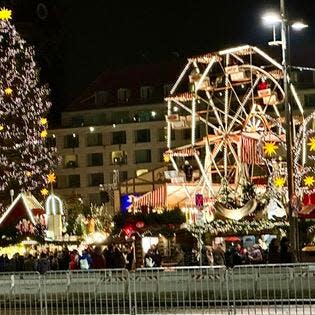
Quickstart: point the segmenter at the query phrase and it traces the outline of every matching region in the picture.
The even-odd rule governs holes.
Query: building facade
[[[87,203],[108,203],[113,204],[113,190],[118,184],[158,168],[164,166],[163,154],[166,150],[166,105],[163,98],[169,94],[171,85],[175,80],[179,70],[178,66],[172,71],[167,72],[162,66],[149,65],[136,67],[121,73],[113,72],[107,72],[103,74],[76,100],[62,113],[61,126],[49,131],[48,144],[57,148],[62,161],[56,171],[57,181],[55,189],[58,194],[64,197],[71,196],[77,196]],[[189,137],[191,132],[187,129],[175,131],[172,136],[179,146]],[[147,192],[148,186],[140,184],[137,189],[139,193]],[[154,181],[160,182],[161,178],[157,175]]]

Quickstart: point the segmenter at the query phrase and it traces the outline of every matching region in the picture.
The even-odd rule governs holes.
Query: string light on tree
[[[30,191],[35,195],[40,193],[40,189],[46,184],[47,175],[58,163],[56,149],[46,147],[46,141],[48,125],[46,117],[51,106],[48,88],[39,82],[39,73],[34,60],[35,53],[33,48],[27,45],[11,23],[12,11],[2,7],[0,11],[0,88],[2,92],[0,96],[0,205],[0,212],[11,203],[9,191],[13,189],[18,192],[21,190]]]

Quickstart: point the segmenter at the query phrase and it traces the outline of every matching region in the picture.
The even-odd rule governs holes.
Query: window
[[[87,155],[87,166],[102,166],[103,164],[103,153],[92,153]]]
[[[48,148],[56,147],[56,138],[54,134],[53,136],[49,137],[46,138],[46,144]]]
[[[103,173],[92,173],[94,174],[89,174],[88,176],[88,180],[89,186],[98,186],[104,183],[104,178]]]
[[[118,102],[121,103],[127,103],[129,101],[130,95],[131,94],[129,89],[124,88],[120,88],[120,90],[119,88],[117,92]]]
[[[76,188],[80,188],[80,175],[72,174],[74,175],[65,175],[57,176],[57,185],[56,185],[58,189]]]
[[[133,120],[130,119],[130,113],[128,112],[122,111],[118,111],[116,112],[112,112],[112,116],[111,114],[112,119],[111,120],[113,124],[125,123],[129,123]]]
[[[63,167],[66,168],[73,168],[78,167],[78,162],[77,155],[73,154],[71,155],[67,155],[63,156]]]
[[[98,146],[102,145],[102,133],[96,133],[90,132],[92,133],[87,134],[87,146]]]
[[[84,118],[81,116],[74,116],[73,118],[72,116],[71,122],[71,126],[74,127],[80,127],[84,126]]]
[[[79,136],[74,133],[72,135],[68,135],[64,136],[64,148],[75,148],[79,147]]]
[[[139,130],[136,130],[135,133],[135,142],[137,143],[141,143],[150,142],[150,129],[143,129]]]
[[[183,140],[187,140],[191,138],[191,130],[189,129],[183,129],[182,132],[182,138]]]
[[[142,101],[144,101],[152,99],[153,93],[153,87],[149,86],[142,86],[140,89],[140,96]]]
[[[166,142],[167,140],[167,129],[165,128],[160,128],[158,131],[158,136],[159,142]],[[175,140],[175,130],[172,129],[171,132],[171,140]]]
[[[96,92],[95,93],[95,103],[98,105],[103,105],[107,103],[108,99],[108,92],[106,91],[98,91]]]
[[[115,165],[127,164],[127,153],[124,151],[113,151],[111,154],[111,162],[114,166]]]
[[[315,107],[315,94],[305,94],[304,97],[304,103],[305,107]]]
[[[68,187],[71,188],[79,188],[80,186],[80,175],[69,175],[68,178]]]
[[[135,163],[150,163],[151,161],[151,150],[147,150],[149,149],[145,150],[136,150],[135,153]]]
[[[113,132],[112,135],[112,142],[113,146],[115,144],[126,144],[126,131],[116,131],[118,132]]]

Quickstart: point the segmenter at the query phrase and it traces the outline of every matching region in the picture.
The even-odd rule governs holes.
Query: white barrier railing
[[[122,269],[114,269],[79,271],[65,271],[49,272],[43,275],[36,273],[0,273],[0,315],[53,315],[102,314],[221,314],[234,315],[238,314],[275,315],[281,314],[304,315],[315,314],[315,264],[292,264],[290,265],[261,265],[237,266],[232,269],[227,269],[223,267],[190,267],[138,269],[132,272]]]

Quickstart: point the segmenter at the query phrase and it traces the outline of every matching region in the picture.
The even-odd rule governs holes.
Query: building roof
[[[143,86],[160,86],[166,84],[173,84],[175,81],[183,66],[185,61],[181,62],[177,62],[158,64],[148,64],[131,66],[119,69],[107,69],[102,73],[70,104],[65,109],[65,111],[76,111],[90,109],[104,108],[104,104],[96,104],[94,98],[94,93],[98,91],[108,91],[114,93],[116,97],[116,91],[120,88],[137,89]],[[117,105],[117,101],[115,102],[110,102],[105,105],[106,107],[110,107]],[[130,104],[126,104],[128,107]]]
[[[0,227],[7,226],[14,224],[25,218],[29,220],[34,224],[36,223],[34,217],[37,215],[41,215],[45,213],[44,209],[34,196],[28,192],[24,192],[19,194],[8,208],[4,213],[0,219]]]

